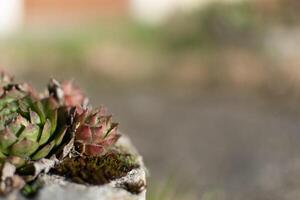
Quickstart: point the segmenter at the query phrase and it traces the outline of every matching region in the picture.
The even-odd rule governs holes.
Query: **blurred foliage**
[[[279,80],[285,80],[284,69],[289,69],[284,66],[279,66],[278,58],[270,53],[265,41],[279,27],[284,27],[284,31],[300,25],[299,0],[267,0],[230,3],[212,3],[191,13],[178,13],[167,22],[157,27],[151,27],[126,19],[113,24],[100,22],[84,25],[78,28],[42,30],[29,30],[0,42],[0,55],[1,65],[8,66],[30,77],[33,71],[42,75],[34,78],[44,80],[43,73],[51,74],[59,78],[71,71],[74,77],[98,80],[96,87],[122,82],[135,85],[139,82],[145,84],[174,84],[178,86],[194,85],[210,89],[212,88],[236,85],[255,87],[256,91],[261,90],[269,90]],[[268,76],[271,72],[275,76]]]
[[[162,39],[169,48],[167,50],[201,49],[218,48],[222,48],[230,46],[239,46],[248,48],[255,47],[259,48],[262,42],[264,34],[273,26],[292,26],[299,25],[300,21],[300,2],[297,0],[279,0],[277,1],[267,1],[263,3],[265,1],[252,1],[243,1],[235,3],[222,3],[218,2],[209,4],[207,7],[199,9],[190,14],[175,15],[166,25],[162,26]]]
[[[207,8],[199,10],[189,15],[184,15],[175,17],[163,28],[165,29],[164,34],[165,40],[170,49],[178,50],[179,49],[204,48],[228,45],[254,45],[254,42],[258,42],[259,35],[261,28],[259,23],[253,6],[248,3],[228,4],[212,3]]]
[[[111,24],[101,22],[93,24],[84,25],[80,28],[42,31],[33,34],[29,31],[5,41],[0,45],[0,49],[7,49],[7,44],[20,52],[25,53],[27,57],[33,56],[40,51],[48,51],[48,54],[58,54],[76,59],[84,56],[85,50],[95,43],[100,45],[105,42],[110,41],[121,43],[126,43],[131,48],[136,46],[143,47],[143,50],[151,49],[159,52],[164,49],[168,51],[173,50],[177,51],[184,49],[206,49],[233,46],[252,47],[256,47],[261,44],[262,36],[270,27],[278,25],[295,25],[299,24],[300,8],[300,3],[296,0],[274,0],[275,5],[250,2],[224,3],[216,2],[190,13],[177,13],[168,22],[156,27],[151,27],[131,21],[126,19],[119,23]]]
[[[279,23],[287,25],[299,25],[300,21],[300,15],[299,11],[300,7],[300,2],[297,0],[275,0],[273,3],[273,9],[262,9],[260,13],[265,20],[267,19],[269,22],[274,23]],[[268,7],[267,4],[266,7]]]

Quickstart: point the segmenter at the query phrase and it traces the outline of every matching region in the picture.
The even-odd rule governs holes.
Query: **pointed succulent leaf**
[[[104,136],[103,131],[103,126],[99,126],[101,127],[94,127],[90,128],[92,131],[92,142],[95,143],[99,143],[104,139],[103,134]]]
[[[42,105],[43,105],[46,116],[49,116],[53,110],[57,110],[59,106],[58,105],[58,104],[54,98],[52,97],[47,98],[42,100]]]
[[[15,134],[13,135],[18,135],[19,133],[23,128],[24,127],[20,124],[14,123],[16,122],[12,122],[6,127],[13,133]]]
[[[41,122],[41,119],[37,113],[31,110],[30,111],[30,120],[32,124],[41,124],[42,120]]]
[[[57,127],[57,124],[58,114],[57,110],[51,110],[53,111],[49,112],[49,118],[51,125],[51,134],[54,133]]]
[[[25,159],[18,156],[10,156],[5,159],[10,162],[12,164],[18,168],[22,166],[26,163],[26,160]]]
[[[86,142],[92,142],[93,137],[92,136],[92,132],[90,127],[86,125],[84,125],[78,128],[80,129],[76,132],[79,133],[75,135],[77,141],[78,140]]]
[[[19,136],[19,140],[25,138],[27,138],[28,139],[36,142],[38,140],[40,133],[40,128],[39,126],[34,124],[30,124],[29,126],[25,127],[25,128],[21,133]]]
[[[103,127],[103,137],[106,137],[107,133],[108,135],[111,128],[112,118],[112,117],[110,114],[109,116],[101,117],[100,122]]]
[[[99,125],[99,121],[100,115],[99,117],[98,113],[95,113],[93,114],[87,118],[87,122],[85,122],[91,126],[95,126]]]
[[[107,125],[112,123],[112,115],[108,115],[105,119],[105,121]]]
[[[51,123],[49,119],[47,119],[44,125],[39,141],[39,144],[42,145],[46,143],[48,141],[51,136]]]
[[[6,152],[8,147],[15,143],[17,141],[17,137],[13,134],[11,130],[7,128],[6,128],[0,131],[0,147],[2,151],[2,152]]]
[[[30,122],[25,118],[21,115],[19,113],[18,115],[15,119],[14,121],[18,124],[20,124],[24,126],[25,127],[29,126]]]
[[[76,112],[77,113],[75,117],[75,120],[77,124],[81,125],[85,123],[86,120],[87,122],[87,116],[88,118],[89,114],[88,110],[84,110],[80,113],[78,113],[77,109]]]
[[[18,133],[20,132],[23,127],[28,125],[27,120],[25,119],[17,113],[13,113],[8,116],[3,117],[0,121],[4,126],[1,125],[1,130],[5,128],[6,127],[12,131],[15,135],[19,135]]]
[[[19,100],[18,101],[19,108],[21,113],[25,114],[23,115],[28,115],[29,113],[29,108],[32,107],[32,99],[28,96],[25,97]]]
[[[112,134],[109,136],[104,140],[103,141],[101,144],[105,147],[109,147],[116,143],[117,141],[121,136],[120,134]]]
[[[47,156],[53,148],[55,145],[55,141],[52,141],[52,142],[48,144],[41,149],[36,152],[31,158],[33,160],[38,160],[43,158]]]
[[[102,145],[92,144],[86,144],[85,147],[85,151],[84,153],[88,155],[94,156],[99,155],[103,153],[105,149],[104,148]]]
[[[65,127],[64,127],[57,133],[55,139],[54,137],[55,145],[59,145],[62,141],[66,133],[67,129],[66,125]]]
[[[26,138],[24,138],[11,146],[10,153],[11,155],[18,156],[23,158],[27,158],[31,155],[39,148],[39,144],[36,142]]]
[[[107,137],[112,133],[117,131],[118,123],[112,123],[108,130],[107,131],[104,137],[105,139]]]
[[[46,119],[46,115],[42,104],[40,101],[38,101],[34,103],[33,106],[34,110],[38,115],[40,118],[41,123],[45,123]]]

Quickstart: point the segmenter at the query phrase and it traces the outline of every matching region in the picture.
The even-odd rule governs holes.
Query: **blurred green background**
[[[291,200],[300,199],[300,111],[299,106],[300,92],[300,2],[296,0],[226,1],[200,1],[187,9],[174,6],[172,11],[166,9],[160,12],[167,13],[164,17],[151,21],[151,16],[141,17],[131,9],[135,1],[112,4],[107,8],[107,1],[97,4],[99,9],[112,9],[110,14],[100,12],[85,18],[88,14],[77,8],[75,17],[71,6],[56,16],[54,4],[49,6],[25,0],[22,20],[18,28],[8,30],[4,29],[0,38],[0,66],[16,76],[20,80],[28,80],[40,89],[44,88],[51,76],[60,80],[72,79],[84,89],[94,105],[105,105],[119,122],[122,132],[128,134],[143,156],[150,172],[148,187],[148,200],[185,199],[214,200]],[[64,13],[72,13],[68,19]],[[139,3],[146,6],[147,0]]]

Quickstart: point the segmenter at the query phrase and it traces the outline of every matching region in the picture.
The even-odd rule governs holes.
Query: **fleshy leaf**
[[[12,145],[10,151],[11,155],[18,156],[23,157],[21,158],[26,158],[33,154],[39,147],[39,144],[37,142],[30,140],[26,138],[23,139]]]
[[[33,106],[35,111],[37,112],[40,118],[41,122],[41,123],[45,123],[46,119],[46,115],[42,104],[40,101],[36,101],[38,102],[35,102]]]
[[[54,137],[55,145],[59,145],[62,141],[66,133],[67,129],[66,125],[65,127],[64,127],[60,130],[61,131],[57,133],[55,139]]]
[[[88,155],[94,156],[102,154],[104,151],[104,147],[100,145],[92,144],[86,144],[84,148],[85,153],[84,151],[84,153]]]
[[[19,136],[19,140],[24,139],[22,138],[26,138],[28,139],[36,142],[38,140],[40,133],[40,129],[38,125],[31,124],[26,127],[25,128],[21,133]]]
[[[6,128],[6,129],[0,131],[0,147],[3,152],[6,152],[7,148],[17,141],[17,137],[10,131],[12,130],[10,130]]]
[[[5,159],[10,162],[12,164],[18,168],[22,166],[26,163],[26,160],[18,156],[10,156]]]
[[[82,126],[77,129],[76,140],[80,140],[86,142],[92,142],[92,133],[91,128],[85,125]]]
[[[109,147],[118,141],[118,139],[122,136],[119,134],[112,134],[108,136],[101,144],[105,147],[107,147],[105,148]]]
[[[118,123],[112,123],[110,127],[107,131],[104,137],[105,138],[110,134],[113,132],[116,132],[117,131]]]
[[[49,114],[49,118],[51,125],[51,134],[54,133],[57,127],[57,124],[58,114],[57,110],[52,110]]]
[[[44,125],[39,141],[39,144],[42,145],[46,143],[49,139],[51,136],[51,123],[49,119],[47,119]]]
[[[55,141],[52,141],[52,142],[48,144],[41,149],[36,152],[31,158],[33,159],[31,160],[38,160],[44,158],[48,155],[55,145]]]
[[[37,113],[31,110],[30,111],[30,120],[32,124],[40,124],[41,123],[41,119]]]
[[[23,127],[23,125],[17,121],[15,120],[11,122],[10,122],[7,127],[9,129],[16,135],[20,132]]]

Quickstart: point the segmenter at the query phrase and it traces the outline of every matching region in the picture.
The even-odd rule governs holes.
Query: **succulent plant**
[[[67,107],[86,107],[88,103],[88,100],[83,93],[79,87],[72,82],[74,81],[64,81],[61,83],[55,80],[56,79],[51,79],[50,83],[48,84],[48,88],[50,96],[53,96],[58,102],[60,104]]]
[[[118,123],[112,122],[112,116],[106,114],[106,110],[102,107],[100,109],[94,110],[85,110],[81,112],[78,112],[75,118],[75,123],[76,127],[75,134],[75,147],[78,152],[82,155],[94,156],[103,154],[111,147],[116,143],[120,136],[117,130]]]
[[[26,160],[38,160],[47,156],[53,148],[59,145],[62,141],[67,129],[67,126],[58,127],[57,124],[58,108],[55,100],[51,97],[46,98],[41,100],[33,95],[30,88],[26,85],[14,84],[10,84],[4,87],[4,91],[0,99],[0,158],[5,159],[14,158],[13,161]]]
[[[106,110],[103,106],[99,109],[94,110],[89,107],[88,109],[88,100],[78,86],[74,85],[72,81],[65,81],[61,83],[53,79],[52,79],[48,85],[49,95],[53,97],[62,106],[67,109],[71,110],[71,117],[76,118],[72,120],[74,136],[74,144],[75,148],[81,155],[94,156],[103,154],[115,144],[118,139],[119,139],[120,135],[117,131],[118,124],[113,122],[112,121],[112,116],[106,114]]]
[[[0,70],[0,195],[6,195],[14,189],[23,188],[26,195],[37,189],[36,185],[28,185],[28,183],[34,183],[41,172],[47,171],[61,165],[68,158],[75,161],[89,161],[96,160],[93,166],[87,163],[87,166],[91,166],[97,168],[104,155],[112,155],[107,153],[111,150],[115,150],[117,156],[118,152],[114,145],[120,137],[117,129],[119,124],[112,122],[112,116],[107,114],[107,110],[102,107],[98,109],[92,109],[82,91],[71,81],[65,81],[61,83],[53,79],[50,82],[48,86],[48,93],[42,94],[38,94],[28,83],[20,84],[15,84],[12,77]],[[12,180],[12,176],[16,187],[12,187],[11,182],[5,180]],[[123,166],[118,162],[115,167],[118,169]],[[51,156],[55,153],[55,157]]]

